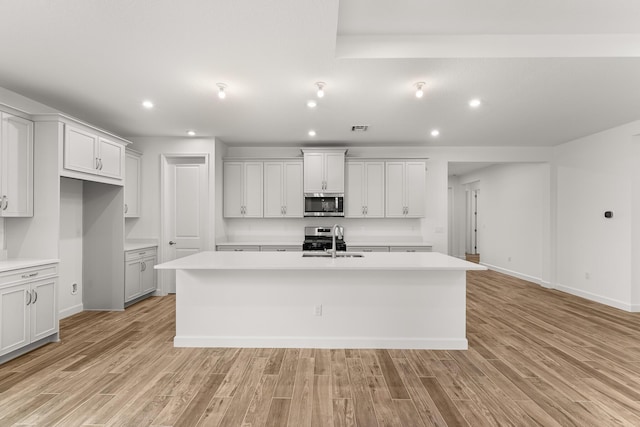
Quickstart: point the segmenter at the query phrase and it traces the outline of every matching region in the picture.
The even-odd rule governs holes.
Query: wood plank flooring
[[[190,349],[173,347],[175,297],[151,298],[120,312],[84,312],[61,321],[62,342],[49,345],[0,366],[0,426],[54,425],[65,426],[362,426],[581,426],[640,425],[640,314],[627,313],[491,271],[469,273],[467,325],[470,345],[467,351],[280,349]]]

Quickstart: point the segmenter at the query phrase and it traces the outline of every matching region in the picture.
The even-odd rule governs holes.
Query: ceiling
[[[126,137],[149,136],[185,137],[190,128],[202,137],[216,137],[229,144],[320,145],[324,144],[414,146],[552,146],[640,118],[640,3],[629,0],[414,0],[226,0],[127,0],[97,1],[3,0],[0,4],[0,86]],[[305,104],[314,97],[314,82],[326,81],[326,95],[313,110]],[[216,84],[222,82],[228,86],[226,100],[218,100]],[[416,99],[414,83],[426,82],[424,98]],[[482,107],[472,110],[466,103],[475,96],[482,100]],[[369,125],[368,132],[352,133],[351,125]],[[151,99],[156,106],[149,111],[140,106],[143,100]],[[430,137],[431,129],[440,129],[438,138]],[[318,132],[314,138],[306,134],[311,128]]]

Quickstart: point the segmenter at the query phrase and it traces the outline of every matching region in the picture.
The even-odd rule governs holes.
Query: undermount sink
[[[301,255],[304,257],[315,257],[330,258],[333,256],[329,253],[310,253],[306,252]],[[363,254],[355,253],[338,253],[337,255],[336,253],[336,258],[349,258],[353,257],[355,258],[359,258],[364,256]]]

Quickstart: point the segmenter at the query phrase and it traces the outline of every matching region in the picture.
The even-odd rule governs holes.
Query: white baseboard
[[[81,303],[74,306],[59,311],[59,319],[61,319],[72,316],[73,315],[79,313],[83,311],[83,304]]]
[[[631,312],[636,312],[640,311],[640,305],[631,305],[622,301],[606,297],[596,294],[567,286],[560,284],[556,285],[556,289],[567,293],[581,297],[591,301],[597,302],[606,305],[626,311]]]
[[[482,262],[479,263],[485,266],[491,270],[497,271],[504,274],[518,278],[524,280],[535,283],[546,288],[553,288],[550,282],[543,280],[539,278],[514,271],[490,264]]]
[[[395,338],[379,337],[321,337],[317,338],[301,337],[222,337],[200,336],[175,336],[174,341],[174,347],[220,347],[233,348],[238,347],[261,348],[332,348],[371,349],[419,349],[442,350],[468,350],[468,343],[466,339]]]

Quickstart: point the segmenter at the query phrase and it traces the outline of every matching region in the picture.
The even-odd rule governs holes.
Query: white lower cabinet
[[[58,333],[59,327],[57,305],[57,266],[51,263],[50,265],[14,270],[0,274],[0,356],[16,351],[30,344]]]
[[[125,303],[130,302],[140,297],[151,293],[156,290],[156,275],[154,267],[157,262],[157,247],[151,247],[142,249],[129,251],[125,252]]]
[[[433,247],[429,246],[390,246],[390,252],[431,252]]]

